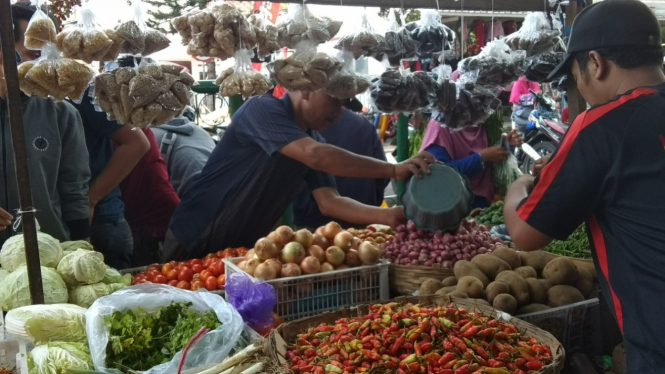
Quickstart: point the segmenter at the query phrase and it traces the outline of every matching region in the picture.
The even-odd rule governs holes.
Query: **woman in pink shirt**
[[[529,90],[536,92],[541,92],[538,83],[534,82],[530,82],[526,80],[524,76],[522,76],[513,84],[509,101],[513,105],[513,109],[516,109],[516,106],[520,104],[520,99],[522,95],[530,94]]]

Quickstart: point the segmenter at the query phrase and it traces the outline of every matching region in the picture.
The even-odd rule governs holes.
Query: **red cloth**
[[[475,45],[477,45],[481,47],[485,46],[485,22],[482,20],[477,20],[473,22],[474,33],[476,38],[476,42]]]
[[[567,124],[568,122],[568,115],[569,117],[568,110],[568,106],[566,106],[562,111],[562,122]]]
[[[125,205],[125,216],[134,236],[154,238],[163,238],[166,234],[171,217],[180,201],[174,189],[170,183],[166,165],[160,154],[159,146],[151,130],[147,129],[142,129],[150,144],[150,149],[143,157],[132,171],[123,181],[120,185],[123,201]]]
[[[276,85],[273,91],[273,96],[279,99],[281,99],[284,95],[286,92],[286,91],[282,86],[278,85]]]

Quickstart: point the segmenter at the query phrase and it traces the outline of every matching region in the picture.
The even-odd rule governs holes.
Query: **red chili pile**
[[[319,324],[298,335],[296,343],[289,347],[287,354],[289,361],[285,368],[298,374],[344,374],[373,372],[405,374],[409,373],[432,374],[534,374],[552,361],[551,352],[547,346],[538,342],[535,338],[521,335],[514,325],[481,314],[450,306],[423,307],[415,304],[388,303],[373,305],[367,315],[350,319],[344,318],[337,320],[334,325]]]

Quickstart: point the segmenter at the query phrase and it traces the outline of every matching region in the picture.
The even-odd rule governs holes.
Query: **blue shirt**
[[[250,98],[233,116],[232,122],[199,175],[193,178],[171,220],[170,229],[180,245],[195,258],[227,247],[252,246],[260,238],[267,235],[291,202],[306,188],[312,190],[323,187],[335,187],[334,179],[328,174],[312,170],[305,165],[278,152],[282,148],[288,144],[308,136],[323,143],[323,138],[315,131],[306,132],[295,124],[292,104],[287,94],[281,100],[268,95]]]
[[[385,152],[374,127],[367,119],[349,110],[344,110],[339,118],[330,126],[320,133],[328,143],[344,149],[353,153],[386,161]],[[384,191],[390,179],[382,179],[334,177],[338,191],[341,196],[347,197],[368,205],[380,206],[383,200]],[[322,215],[310,191],[304,191],[294,203],[294,223],[298,226],[313,228],[324,225],[332,220]],[[339,222],[344,227],[352,227],[351,223]]]
[[[91,175],[90,182],[94,181],[103,170],[114,152],[110,136],[123,126],[114,121],[109,121],[105,113],[97,110],[93,104],[91,95],[93,91],[90,87],[84,94],[81,103],[77,103],[71,102],[79,112],[83,123],[85,133],[86,143],[89,154],[89,160]],[[116,222],[124,218],[124,205],[121,199],[120,187],[116,187],[108,194],[99,201],[95,207],[93,222],[98,223],[111,223]]]

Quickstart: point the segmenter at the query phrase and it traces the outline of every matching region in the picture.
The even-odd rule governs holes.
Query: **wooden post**
[[[586,110],[586,102],[582,97],[574,81],[570,80],[568,90],[567,88],[568,120],[569,125],[573,123],[577,116]],[[566,27],[571,27],[576,16],[580,13],[582,9],[578,2],[574,1],[570,1],[570,2],[566,9]],[[589,6],[592,0],[589,0]]]
[[[14,43],[13,26],[10,0],[0,0],[0,39],[2,50],[4,74],[6,89],[6,100],[8,109],[12,146],[15,163],[15,170],[21,213],[21,223],[23,231],[30,293],[33,304],[43,304],[44,300],[36,229],[35,212],[33,205],[27,158],[26,143],[23,125],[21,96],[19,85],[16,61],[14,57],[16,53]]]

